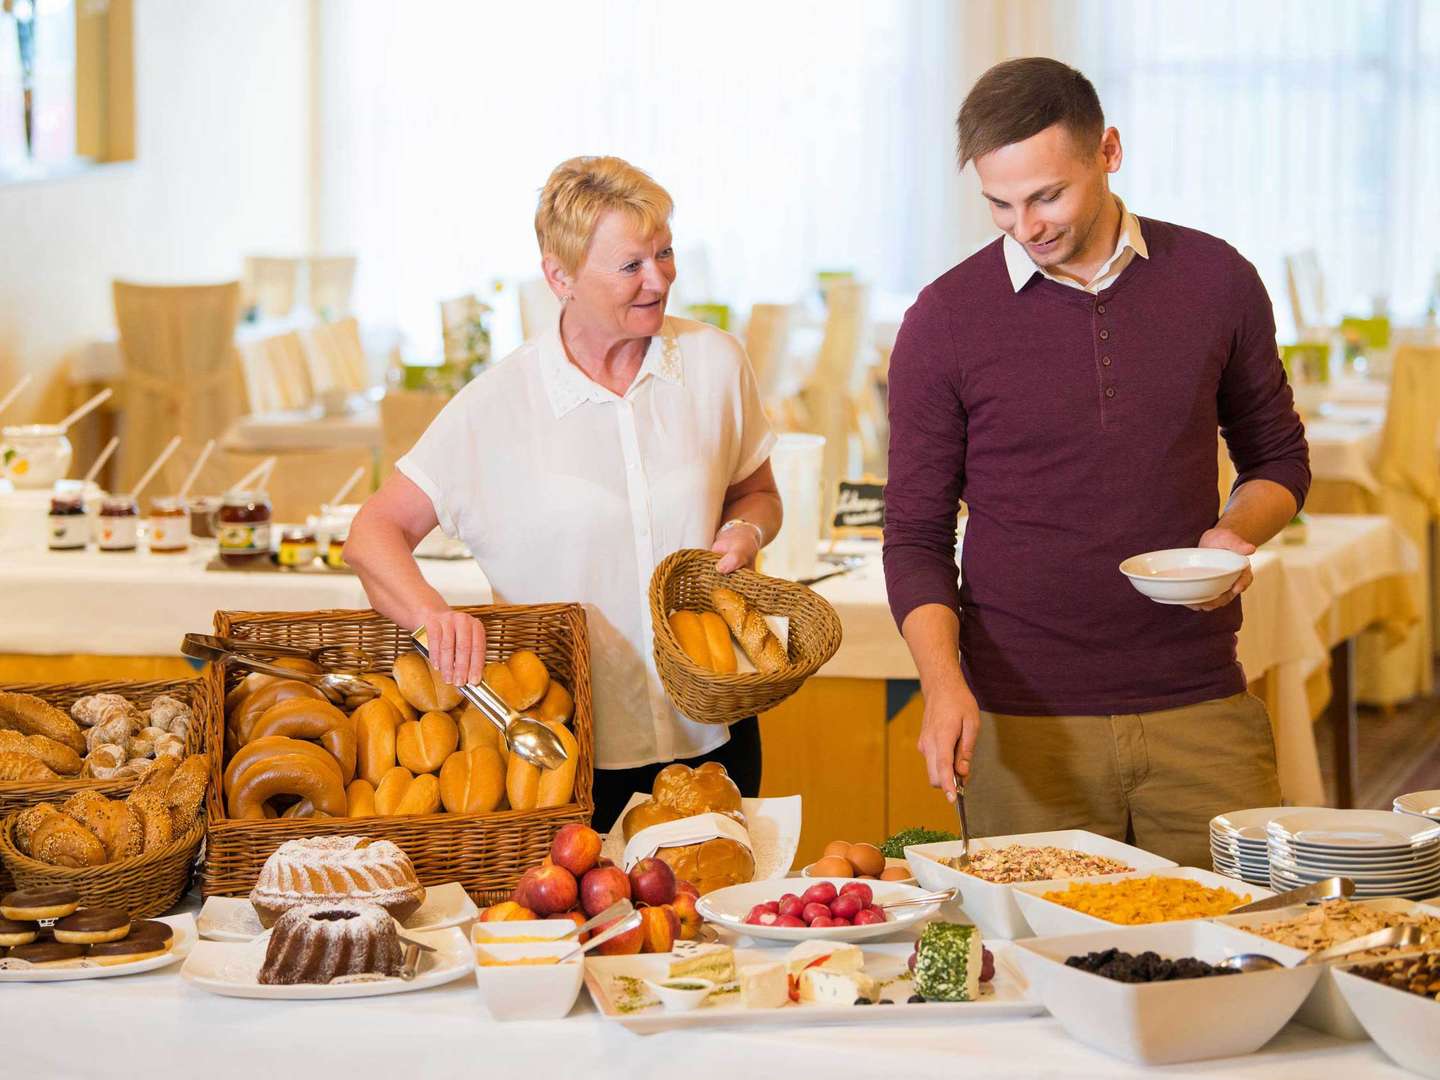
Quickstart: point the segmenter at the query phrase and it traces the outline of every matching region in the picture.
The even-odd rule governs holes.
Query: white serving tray
[[[743,920],[756,904],[778,899],[787,892],[801,894],[810,887],[825,882],[833,883],[838,891],[855,880],[840,878],[813,878],[809,879],[791,879],[791,886],[771,881],[755,881],[716,890],[701,897],[697,903],[697,911],[706,920],[740,935],[792,945],[808,940],[856,942],[890,936],[929,918],[939,910],[940,902],[901,908],[887,913],[887,922],[869,925],[826,927],[784,927],[746,924]],[[874,903],[880,904],[922,896],[929,890],[894,882],[869,880],[862,883],[870,886]]]
[[[269,942],[268,932],[257,939],[242,943],[202,941],[196,944],[181,970],[181,976],[198,988],[217,995],[252,999],[305,1000],[362,998],[409,992],[444,984],[466,976],[474,967],[474,955],[465,933],[457,927],[434,931],[405,931],[405,936],[437,949],[435,953],[422,953],[416,977],[408,982],[395,977],[367,981],[333,984],[263,985],[256,980]]]
[[[1173,866],[1121,874],[1077,878],[1066,881],[1017,884],[1011,887],[1027,921],[1038,937],[1079,934],[1108,929],[1120,929],[1122,925],[1065,906],[1044,898],[1043,893],[1065,888],[1071,883],[1101,883],[1155,876],[1188,879],[1210,888],[1226,888],[1241,898],[1238,906],[1275,895],[1272,890],[1197,868]],[[1146,925],[1167,925],[1171,922],[1187,922],[1200,920],[1170,920]]]
[[[1039,930],[1032,930],[1015,898],[1012,885],[992,882],[952,868],[938,860],[959,855],[964,845],[960,840],[906,847],[906,858],[920,886],[933,890],[960,888],[957,902],[987,938],[1015,939],[1030,936]],[[1053,847],[1109,857],[1143,871],[1176,866],[1174,862],[1138,848],[1085,830],[1063,830],[1057,831],[976,838],[971,841],[972,850],[993,850],[1016,844],[1033,847]],[[1049,886],[1063,886],[1063,882],[1048,882]]]
[[[1031,1016],[1044,1011],[1012,955],[1009,942],[986,942],[995,959],[995,977],[979,1001],[906,1003],[913,992],[905,966],[914,942],[867,943],[863,947],[866,973],[882,981],[881,997],[896,1001],[894,1005],[838,1006],[793,1003],[774,1009],[745,1009],[737,992],[713,997],[692,1012],[670,1012],[657,1003],[628,1012],[621,1010],[617,977],[664,979],[671,958],[668,954],[586,958],[585,983],[601,1015],[641,1035],[670,1030],[724,1026],[760,1026],[841,1023],[892,1023],[903,1021],[951,1022],[966,1018],[986,1020],[1009,1016]],[[778,959],[774,950],[742,948],[734,950],[737,968]]]
[[[754,881],[784,878],[790,871],[798,845],[801,828],[801,796],[742,799],[742,810],[746,818],[755,864]],[[604,838],[601,853],[619,866],[623,866],[625,845],[621,823],[631,808],[651,797],[648,793],[634,793]]]
[[[212,896],[206,900],[198,916],[197,925],[200,937],[206,940],[225,942],[249,942],[265,931],[248,898]],[[427,887],[425,901],[402,925],[407,932],[436,930],[464,925],[478,917],[479,909],[459,882]]]
[[[174,938],[170,950],[163,955],[121,964],[105,965],[94,964],[81,959],[63,965],[22,968],[0,968],[0,983],[13,982],[52,982],[107,978],[135,974],[168,966],[187,957],[198,942],[195,918],[187,913],[152,920],[169,924],[174,929]]]

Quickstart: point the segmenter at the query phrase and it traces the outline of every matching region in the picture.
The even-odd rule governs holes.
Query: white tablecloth
[[[1379,451],[1381,435],[1381,425],[1370,420],[1352,418],[1328,419],[1321,417],[1306,422],[1306,433],[1309,446],[1312,476],[1317,480],[1349,482],[1377,493],[1380,485],[1373,472],[1373,467]]]
[[[214,541],[199,542],[185,555],[151,555],[147,553],[8,551],[0,555],[0,653],[160,656],[177,655],[183,633],[210,632],[216,610],[291,611],[370,607],[358,577],[347,573],[212,572],[204,568],[215,552]],[[426,560],[418,561],[425,578],[452,604],[486,604],[493,598],[490,586],[473,560]]]
[[[315,409],[247,415],[238,419],[224,435],[220,448],[233,452],[264,453],[300,450],[377,449],[382,445],[383,434],[378,405],[370,404],[353,415],[323,416]]]
[[[884,1077],[1124,1077],[1157,1074],[1073,1042],[1050,1016],[982,1022],[953,1021],[694,1031],[638,1036],[599,1018],[584,991],[568,1019],[497,1024],[483,1014],[472,978],[414,993],[348,1001],[272,1002],[221,998],[188,986],[176,967],[100,981],[0,986],[0,1045],[4,1045],[7,1077],[148,1077],[258,1080],[299,1076],[394,1077],[585,1078],[589,1080],[729,1080],[788,1076],[832,1080]],[[1292,1023],[1256,1055],[1186,1065],[1166,1072],[1270,1080],[1326,1075],[1386,1078],[1410,1076],[1390,1063],[1372,1042],[1344,1042]]]

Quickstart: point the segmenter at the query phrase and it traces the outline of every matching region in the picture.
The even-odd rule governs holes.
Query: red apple
[[[703,920],[698,911],[695,897],[687,893],[679,893],[671,906],[679,918],[681,927],[680,937],[684,940],[697,940]]]
[[[873,892],[870,886],[862,882],[855,881],[845,884],[840,891],[840,895],[854,894],[860,897],[862,901],[862,906],[869,906],[873,901]]]
[[[548,915],[569,912],[576,904],[578,887],[575,877],[562,866],[551,864],[527,872],[516,891],[520,903],[541,915]]]
[[[639,953],[643,947],[645,935],[643,917],[640,924],[597,946],[594,951],[601,955],[629,955]],[[615,924],[616,919],[593,932],[597,935]],[[621,919],[630,917],[625,915]]]
[[[553,840],[549,857],[555,864],[563,867],[579,878],[596,866],[600,855],[602,840],[599,833],[584,824],[572,823],[562,826]]]
[[[587,916],[593,917],[618,900],[629,899],[631,895],[629,878],[616,866],[594,868],[586,873],[580,881],[579,893],[581,906]]]
[[[832,882],[821,882],[807,888],[801,898],[806,905],[817,903],[827,905],[838,896],[838,891]]]
[[[804,907],[801,917],[807,924],[813,925],[816,919],[822,917],[827,918],[831,917],[831,912],[828,906],[822,903],[809,903]]]
[[[671,903],[676,898],[676,880],[672,868],[664,861],[654,856],[639,860],[629,872],[630,894],[636,901],[653,906],[659,906]]]
[[[676,885],[677,893],[686,893],[698,899],[700,895],[698,887],[689,881],[677,879]]]
[[[832,916],[849,920],[866,907],[860,897],[854,894],[842,894],[829,904]]]
[[[648,953],[669,953],[673,947],[675,941],[679,938],[681,929],[679,917],[670,906],[651,906],[642,909],[642,918],[641,927],[643,934],[642,951]]]

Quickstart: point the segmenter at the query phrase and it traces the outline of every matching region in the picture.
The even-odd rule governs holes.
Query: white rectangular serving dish
[[[713,996],[692,1012],[670,1012],[657,1003],[632,1007],[651,998],[647,990],[639,998],[627,998],[617,979],[635,980],[635,994],[641,994],[642,978],[662,979],[668,974],[669,954],[586,958],[584,979],[600,1015],[642,1035],[668,1030],[728,1026],[757,1026],[917,1021],[948,1022],[965,1019],[990,1020],[998,1017],[1038,1015],[1043,1009],[1014,958],[1013,945],[1004,941],[984,942],[994,955],[995,975],[987,992],[978,1001],[907,1003],[912,993],[906,963],[914,942],[867,942],[862,945],[866,973],[882,981],[880,997],[895,1001],[894,1005],[838,1006],[793,1003],[774,1009],[745,1009],[737,991]],[[761,948],[736,948],[736,969],[752,964],[777,962],[777,952]]]
[[[958,856],[963,851],[963,841],[949,841],[906,847],[905,854],[920,887],[932,890],[957,888],[961,891],[957,901],[986,938],[1012,939],[1030,936],[1035,933],[1015,899],[1012,885],[994,883],[945,865],[939,859]],[[1130,845],[1084,830],[1056,831],[977,838],[971,840],[971,849],[993,850],[1013,844],[1035,847],[1049,846],[1113,858],[1142,871],[1175,866],[1174,862]]]
[[[471,924],[470,937],[473,944],[480,945],[507,943],[525,943],[517,939],[530,938],[539,938],[547,941],[560,939],[576,929],[576,923],[567,919],[539,919],[483,922],[477,921]]]
[[[1333,971],[1333,978],[1340,994],[1365,1031],[1386,1054],[1403,1068],[1424,1076],[1440,1080],[1440,1002],[1369,980],[1343,969]]]
[[[1348,1040],[1363,1040],[1368,1037],[1365,1028],[1340,991],[1335,978],[1335,968],[1329,965],[1321,965],[1323,973],[1294,1018],[1307,1026]],[[1218,917],[1212,921],[1246,933],[1259,926],[1292,918],[1306,910],[1302,905],[1247,914]],[[1298,964],[1307,955],[1303,950],[1283,945],[1257,934],[1253,934],[1254,944],[1250,951],[1268,955],[1289,965]],[[1440,908],[1406,900],[1385,898],[1355,902],[1378,910],[1422,914],[1440,918]]]
[[[1212,964],[1252,949],[1252,936],[1203,920],[1112,928],[1092,933],[1016,941],[1015,954],[1044,1005],[1072,1038],[1097,1049],[1146,1066],[1246,1055],[1260,1049],[1289,1021],[1321,973],[1315,966],[1132,985],[1065,965],[1068,957],[1114,948],[1136,955],[1149,950],[1171,959],[1192,957]]]
[[[1064,906],[1044,898],[1042,894],[1065,887],[1072,883],[1102,883],[1155,876],[1186,879],[1211,888],[1226,888],[1241,898],[1238,906],[1275,895],[1272,890],[1248,884],[1237,879],[1192,867],[1171,866],[1128,873],[1072,879],[1068,881],[1026,883],[1013,886],[1015,897],[1028,923],[1039,936],[1083,933],[1121,925]]]
[[[485,943],[475,944],[475,979],[484,1005],[494,1020],[551,1020],[564,1018],[571,1011],[583,981],[583,955],[577,949],[577,942]],[[486,964],[487,959],[514,961],[529,957],[554,957],[562,962],[538,965]]]

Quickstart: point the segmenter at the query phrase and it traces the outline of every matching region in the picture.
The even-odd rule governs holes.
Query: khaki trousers
[[[1207,823],[1217,814],[1237,809],[1281,804],[1274,739],[1264,703],[1246,692],[1231,697],[1145,714],[1039,717],[983,713],[967,794],[967,810],[974,836],[988,836],[1082,828],[1124,841],[1188,866],[1211,868]]]

